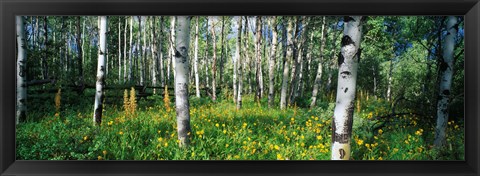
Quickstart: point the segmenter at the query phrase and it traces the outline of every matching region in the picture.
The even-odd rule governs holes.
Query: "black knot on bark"
[[[446,96],[450,95],[450,91],[449,90],[445,90],[442,92],[444,96],[445,94]]]
[[[338,66],[340,67],[341,64],[344,63],[344,58],[342,54],[340,53],[339,52],[338,59]]]
[[[344,16],[344,22],[355,21],[355,19],[350,16]]]
[[[354,41],[352,40],[350,36],[346,35],[342,37],[341,43],[341,47],[343,47],[347,45],[351,44],[355,45]]]

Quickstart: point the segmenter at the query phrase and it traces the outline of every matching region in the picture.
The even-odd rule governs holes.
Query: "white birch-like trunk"
[[[97,68],[96,85],[95,100],[94,105],[94,109],[93,124],[100,125],[101,125],[102,118],[103,104],[104,94],[103,90],[105,85],[105,73],[104,75],[105,67],[105,59],[106,43],[107,21],[107,17],[105,16],[100,16],[99,19],[100,26],[99,27],[100,31],[99,32],[99,40],[98,61]]]
[[[132,47],[133,37],[132,30],[133,32],[133,17],[130,17],[130,21],[129,38],[129,60],[128,67],[129,65],[128,72],[128,79],[127,79],[131,84],[133,77],[133,71],[132,73],[133,64],[132,59],[133,51]]]
[[[287,34],[286,57],[284,57],[283,76],[281,92],[280,101],[280,109],[285,109],[287,104],[287,93],[289,77],[289,67],[288,62],[289,64],[289,59],[292,58],[293,50],[293,34],[292,36],[293,23],[292,19],[288,19],[288,26],[286,32]]]
[[[200,92],[199,81],[198,64],[198,44],[199,26],[199,18],[197,15],[196,20],[195,33],[194,56],[194,69],[195,79],[196,95],[199,99],[200,97]]]
[[[118,82],[122,81],[121,80],[121,67],[122,69],[121,64],[122,59],[121,55],[122,57],[121,48],[121,19],[122,18],[118,17],[119,18],[118,27]]]
[[[268,103],[269,107],[273,107],[274,99],[275,98],[274,93],[274,81],[275,75],[274,71],[276,58],[276,51],[278,42],[277,39],[277,24],[276,20],[277,18],[278,17],[274,16],[269,20],[269,24],[272,30],[272,41],[270,54],[269,67],[269,84]]]
[[[362,31],[361,20],[362,22],[362,16],[346,16],[344,20],[344,30],[341,45],[341,52],[338,61],[339,68],[336,101],[332,124],[332,139],[331,160],[349,160],[351,153],[351,145],[350,147],[352,132],[353,118],[356,86],[358,63],[361,51],[360,47]]]
[[[435,136],[434,145],[437,147],[443,147],[446,143],[446,128],[448,120],[448,110],[449,98],[451,91],[451,86],[453,74],[453,67],[454,59],[453,54],[454,52],[455,42],[458,30],[457,18],[454,16],[449,16],[447,20],[447,34],[445,37],[443,52],[443,57],[440,61],[440,72],[441,76],[439,88],[439,99],[437,105],[437,120],[435,132]]]
[[[25,46],[26,48],[25,40],[24,21],[22,16],[16,16],[17,50],[17,66],[16,70],[17,74],[16,96],[17,100],[16,109],[16,124],[26,119],[26,95],[27,97],[26,88],[26,55]]]
[[[175,44],[174,46],[175,38],[175,28],[176,20],[175,16],[172,16],[170,22],[170,52],[169,59],[170,57],[169,63],[172,63],[171,64],[171,68],[173,71],[173,78],[175,81],[175,74],[176,76],[175,69],[175,64],[176,64],[174,60],[175,56]],[[170,80],[170,75],[168,75],[168,76]],[[170,69],[168,71],[170,74]],[[170,68],[170,64],[169,65]]]
[[[238,19],[237,23],[238,27],[237,36],[236,50],[235,57],[235,63],[234,70],[238,70],[234,73],[234,97],[236,105],[237,110],[241,109],[242,103],[242,89],[243,83],[242,70],[243,66],[241,57],[241,51],[240,53],[241,47],[241,43],[242,21],[242,17],[238,15]],[[237,82],[237,73],[238,75],[238,88],[235,86]]]
[[[190,23],[190,17],[184,16],[178,16],[178,25],[176,31],[177,35],[175,43],[176,44],[175,53],[175,59],[176,65],[175,70],[176,74],[175,81],[175,92],[176,112],[177,126],[179,145],[181,147],[187,146],[189,143],[189,135],[188,135],[191,131],[190,124],[190,120],[188,92],[188,76],[189,72],[188,59],[188,49],[190,40],[189,37],[190,31],[189,27]]]
[[[261,50],[261,41],[262,25],[261,16],[257,16],[256,19],[256,35],[255,39],[256,43],[255,47],[256,57],[256,77],[257,89],[256,91],[258,100],[262,98],[263,94],[263,84],[262,71],[261,66],[262,68],[261,59],[261,55],[262,57]]]
[[[318,66],[316,75],[313,88],[312,95],[312,101],[310,105],[310,108],[313,108],[316,104],[317,97],[320,84],[321,80],[322,73],[323,67],[323,58],[324,54],[323,53],[325,46],[326,37],[327,33],[326,29],[326,19],[324,15],[322,22],[323,22],[321,29],[321,43],[320,52],[319,50],[320,55],[318,61]]]
[[[160,74],[160,78],[161,86],[164,87],[165,85],[165,76],[164,71],[163,56],[163,52],[162,48],[163,44],[163,28],[164,18],[162,15],[160,18],[160,29],[159,40],[158,38],[159,42],[160,40],[158,48],[159,56],[159,60]]]
[[[387,88],[386,97],[387,101],[390,101],[391,99],[391,92],[393,91],[391,91],[393,75],[392,76],[393,72],[393,57],[390,61],[389,72],[388,77],[388,81]]]
[[[124,67],[123,73],[124,71],[123,76],[123,83],[126,83],[127,77],[127,49],[126,51],[127,47],[127,30],[128,20],[126,16],[125,18],[124,35],[124,46],[123,50],[124,48],[123,59],[123,69]]]
[[[151,31],[151,49],[150,47],[152,58],[152,70],[151,68],[152,76],[152,80],[153,86],[157,87],[157,73],[158,55],[157,49],[156,30],[155,25],[156,21],[156,17],[155,16],[151,17],[154,18],[150,21]],[[154,93],[155,95],[156,93],[156,89],[153,89]]]
[[[215,28],[213,18],[212,20],[212,24],[211,28],[212,36],[213,49],[213,53],[212,60],[213,58],[212,67],[212,100],[216,101],[216,39]]]

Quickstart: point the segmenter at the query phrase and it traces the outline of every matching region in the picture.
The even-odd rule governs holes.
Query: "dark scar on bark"
[[[444,61],[442,61],[444,60],[440,61],[440,68],[443,73],[448,67],[448,64]]]
[[[361,53],[363,49],[361,48],[359,48],[356,54],[358,59],[358,64],[360,61],[361,57]]]
[[[352,73],[348,71],[344,71],[340,73],[343,79],[344,78],[345,78],[351,74]]]
[[[343,47],[347,45],[351,44],[355,45],[355,43],[351,38],[350,36],[346,35],[342,37],[341,43],[341,47]]]
[[[345,150],[343,149],[339,149],[340,157],[340,159],[344,159],[344,158],[346,154]]]
[[[340,66],[343,62],[344,64],[344,58],[342,54],[340,53],[339,52],[338,59],[338,66]]]
[[[355,19],[349,16],[344,16],[344,22],[355,21]]]
[[[450,91],[449,90],[445,90],[444,89],[443,94],[447,96],[450,95]]]
[[[348,88],[345,88],[344,92],[345,94],[348,90]]]

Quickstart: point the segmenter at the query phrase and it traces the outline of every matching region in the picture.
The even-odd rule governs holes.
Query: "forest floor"
[[[232,98],[221,98],[214,103],[210,98],[190,97],[191,133],[191,145],[186,148],[179,148],[177,138],[174,101],[170,100],[170,107],[166,107],[162,96],[152,95],[146,100],[140,99],[135,112],[125,112],[121,99],[116,103],[105,103],[101,128],[92,124],[93,98],[86,98],[73,93],[62,95],[60,103],[55,104],[55,97],[49,96],[29,100],[27,120],[16,127],[16,155],[18,160],[330,160],[331,118],[333,114],[334,103],[321,98],[316,108],[311,109],[293,106],[281,111],[278,107],[269,108],[266,97],[256,103],[251,95],[244,96],[242,109],[237,111]],[[389,104],[379,99],[367,98],[357,103],[354,115],[353,137],[351,143],[353,160],[464,160],[464,128],[463,121],[450,121],[447,130],[447,147],[440,150],[432,148],[434,134],[433,125],[421,117],[414,114],[408,114],[379,119],[374,118],[390,113]],[[56,106],[60,108],[57,113]]]

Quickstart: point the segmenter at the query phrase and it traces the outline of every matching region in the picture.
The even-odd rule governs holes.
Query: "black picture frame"
[[[479,0],[315,0],[184,0],[0,0],[0,11],[1,15],[0,26],[0,76],[0,175],[185,175],[370,175],[451,175],[478,176],[480,171],[479,154],[479,100],[478,96],[480,47],[480,5]],[[465,126],[465,161],[15,161],[15,154],[15,22],[14,15],[464,15],[465,19]]]

